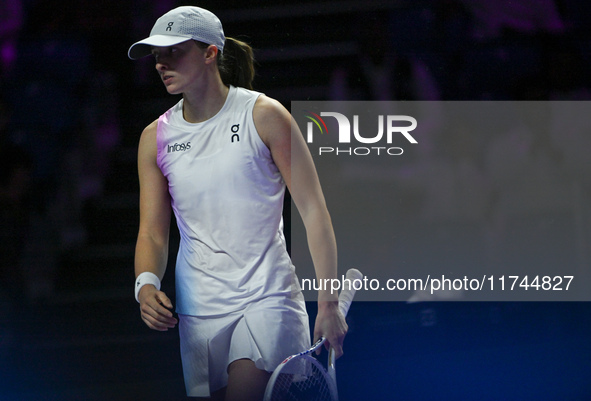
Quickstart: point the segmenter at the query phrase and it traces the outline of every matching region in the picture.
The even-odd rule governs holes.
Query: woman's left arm
[[[317,278],[321,282],[337,278],[337,253],[336,242],[331,220],[313,161],[304,139],[290,114],[278,101],[261,95],[254,108],[254,122],[261,138],[270,150],[274,161],[280,171],[295,204],[301,216],[306,229],[308,244]],[[347,330],[347,325],[343,316],[338,309],[338,294],[331,292],[330,288],[320,289],[318,296],[318,311],[314,331],[314,340],[324,336],[327,340],[327,346],[333,346],[337,358],[343,354],[342,346]]]

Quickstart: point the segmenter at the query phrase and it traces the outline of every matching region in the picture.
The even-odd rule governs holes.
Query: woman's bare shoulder
[[[273,136],[285,134],[290,132],[290,124],[291,116],[288,110],[277,100],[264,95],[260,95],[256,102],[253,113],[254,122],[261,138],[268,146],[273,137]]]

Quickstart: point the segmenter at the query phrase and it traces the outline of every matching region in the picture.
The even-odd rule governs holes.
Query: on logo
[[[235,138],[238,143],[240,140],[239,136],[237,133],[239,130],[239,124],[233,124],[231,128],[231,132],[234,133],[231,138],[231,142],[233,143]]]
[[[167,26],[166,31],[172,31],[172,25],[175,23],[173,22],[169,22]]]

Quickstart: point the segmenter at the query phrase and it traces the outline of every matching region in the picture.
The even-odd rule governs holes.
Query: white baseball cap
[[[174,9],[168,12],[158,19],[152,29],[148,38],[135,43],[129,48],[128,55],[131,59],[138,59],[151,54],[151,48],[154,46],[161,47],[172,46],[193,39],[208,44],[212,44],[216,46],[220,52],[223,52],[225,37],[222,25],[219,19],[211,12],[202,8],[190,6],[183,6]]]

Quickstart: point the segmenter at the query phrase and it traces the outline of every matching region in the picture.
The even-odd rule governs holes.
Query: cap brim
[[[151,54],[151,50],[153,46],[160,47],[172,46],[193,39],[190,37],[185,36],[169,35],[155,35],[147,38],[141,41],[136,42],[129,48],[128,55],[129,58],[135,60],[146,56]]]

